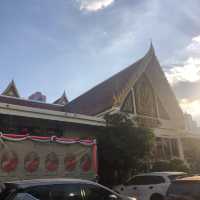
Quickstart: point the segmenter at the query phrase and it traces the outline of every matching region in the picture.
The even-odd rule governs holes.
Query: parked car
[[[0,195],[0,200],[136,200],[136,199],[123,196],[115,192],[108,188],[94,182],[84,180],[74,179],[37,179],[35,180],[17,181],[13,182],[5,183],[5,188]]]
[[[167,192],[167,195],[166,200],[200,200],[200,176],[194,176],[192,177],[188,177],[176,180],[177,181],[173,181],[169,188]]]
[[[163,200],[169,186],[172,180],[176,179],[178,177],[185,175],[185,173],[183,172],[152,172],[154,173],[150,173],[140,174],[135,176],[122,185],[115,186],[113,189],[121,194],[130,196],[134,196],[138,198],[140,200]]]

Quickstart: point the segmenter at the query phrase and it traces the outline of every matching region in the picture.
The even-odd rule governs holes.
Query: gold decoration
[[[134,84],[135,81],[134,78],[131,78],[126,85],[120,92],[119,90],[119,93],[113,95],[113,107],[117,107],[122,105],[125,99],[132,88]]]
[[[116,106],[121,106],[122,103],[128,94],[129,90],[129,88],[124,88],[118,95],[114,95],[113,98],[113,106],[116,107],[114,106],[118,107]]]
[[[137,113],[140,115],[145,115],[151,117],[155,117],[156,119],[157,115],[156,104],[154,92],[150,82],[146,76],[147,75],[143,74],[140,79],[139,79],[135,85],[134,89],[135,93],[136,107]]]
[[[128,113],[133,113],[134,111],[134,107],[133,100],[132,91],[130,91],[124,101],[121,107],[121,111]]]

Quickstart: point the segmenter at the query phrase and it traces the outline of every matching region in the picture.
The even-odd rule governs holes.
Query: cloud
[[[77,0],[77,1],[80,5],[80,10],[85,10],[91,12],[95,12],[99,10],[103,9],[109,6],[113,3],[114,3],[115,0]]]
[[[179,103],[183,111],[192,115],[199,123],[200,125],[200,109],[199,111],[200,103],[200,92],[199,94],[200,88],[200,35],[195,35],[197,36],[192,37],[188,45],[186,45],[184,49],[181,51],[187,55],[187,58],[183,59],[182,63],[178,65],[173,65],[169,68],[165,68],[166,75],[173,88],[173,89],[179,100]]]
[[[194,57],[194,56],[196,57],[200,57],[200,35],[193,37],[191,42],[187,47],[186,49],[187,53]]]
[[[186,46],[185,51],[187,53],[188,57],[186,61],[183,62],[185,63],[178,65],[176,65],[171,68],[166,69],[166,74],[169,81],[172,85],[174,85],[180,82],[196,82],[200,80],[200,35],[193,37],[190,43]]]
[[[178,82],[177,84],[173,85],[173,88],[175,92],[177,97],[179,98],[177,99],[183,99],[187,98],[188,100],[193,101],[199,99],[200,99],[200,79],[199,81],[193,82],[186,81],[184,82]]]
[[[166,73],[168,79],[171,84],[174,85],[178,83],[179,82],[184,82],[186,81],[191,82],[195,82],[199,80],[200,80],[200,58],[196,58],[190,57],[186,62],[185,64],[178,66],[174,66],[174,67],[167,70]]]
[[[104,53],[111,53],[112,55],[113,51],[117,52],[118,51],[121,53],[127,50],[125,49],[128,49],[129,50],[133,45],[135,41],[135,37],[134,32],[130,32],[132,31],[128,32],[127,32],[119,34],[119,35],[112,38],[110,38],[110,42],[108,47],[107,45],[104,49]]]
[[[183,110],[188,113],[191,114],[194,118],[200,116],[200,112],[198,108],[200,107],[200,99],[198,100],[190,101],[187,99],[181,99],[180,101],[180,105]]]

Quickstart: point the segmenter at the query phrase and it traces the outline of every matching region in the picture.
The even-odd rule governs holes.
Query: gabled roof
[[[66,105],[68,102],[67,95],[66,97],[66,92],[64,91],[61,97],[54,102],[53,103],[53,104]]]
[[[2,95],[15,97],[20,98],[20,96],[16,86],[14,80],[12,80],[2,94]]]
[[[146,67],[150,61],[155,55],[154,54],[154,49],[152,45],[151,45],[149,50],[146,55],[135,63],[126,68],[110,78],[106,80],[90,90],[67,104],[66,109],[68,112],[72,112],[81,114],[92,115],[96,115],[115,106],[119,105],[128,92],[130,88],[138,78],[139,78],[146,68]]]
[[[169,118],[174,127],[184,128],[184,120],[182,111],[174,94],[168,82],[156,56],[152,43],[150,48],[145,56],[136,62],[113,76],[72,101],[68,103],[65,107],[66,111],[76,113],[89,115],[94,116],[104,112],[114,107],[121,107],[125,99],[128,94],[140,77],[144,74],[149,80],[154,92],[169,115]]]

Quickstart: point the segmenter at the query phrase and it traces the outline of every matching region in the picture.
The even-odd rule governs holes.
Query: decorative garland
[[[46,136],[32,136],[28,134],[23,135],[11,134],[6,134],[0,133],[0,139],[16,142],[20,141],[29,140],[37,142],[55,142],[61,144],[74,144],[78,143],[87,146],[91,146],[96,144],[96,140],[88,139],[80,140],[82,139],[76,138],[68,138],[64,137],[50,136],[52,137]]]

